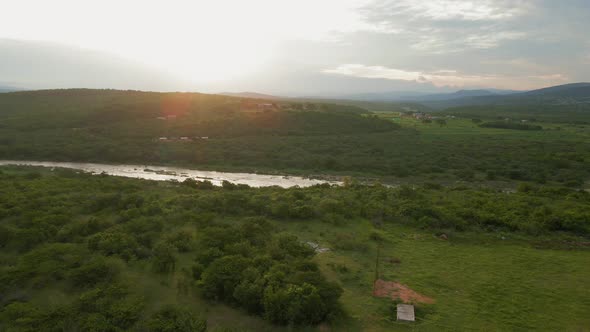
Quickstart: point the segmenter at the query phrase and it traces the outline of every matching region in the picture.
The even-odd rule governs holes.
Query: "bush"
[[[88,239],[88,248],[92,250],[97,251],[107,256],[113,255],[117,255],[128,261],[135,256],[135,252],[139,246],[136,240],[133,236],[123,232],[111,231],[98,233]]]
[[[149,331],[152,332],[205,332],[207,329],[207,321],[195,315],[194,313],[187,309],[176,305],[170,305],[160,310],[153,315],[146,324]]]
[[[99,258],[95,258],[81,266],[73,269],[68,272],[69,278],[76,287],[90,287],[100,282],[109,283],[120,273],[120,266],[113,262],[100,257]]]
[[[169,273],[174,271],[176,266],[176,259],[175,254],[177,249],[171,245],[167,243],[161,243],[154,248],[152,262],[153,270],[158,273]]]

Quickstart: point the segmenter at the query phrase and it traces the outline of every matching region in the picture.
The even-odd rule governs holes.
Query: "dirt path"
[[[387,297],[393,299],[399,299],[405,303],[422,303],[431,304],[435,302],[435,300],[431,298],[424,295],[418,293],[414,291],[407,286],[396,282],[386,281],[379,279],[375,281],[373,295],[377,297]]]

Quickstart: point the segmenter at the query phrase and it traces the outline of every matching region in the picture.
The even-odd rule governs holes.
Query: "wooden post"
[[[379,239],[378,243],[377,252],[376,262],[375,273],[375,277],[373,285],[373,294],[375,294],[375,286],[376,282],[380,277],[379,270],[380,252],[381,245],[381,241]]]

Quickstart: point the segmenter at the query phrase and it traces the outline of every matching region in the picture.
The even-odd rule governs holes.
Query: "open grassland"
[[[590,140],[590,126],[579,124],[555,123],[540,123],[544,130],[517,130],[494,128],[483,128],[470,119],[442,117],[444,124],[438,124],[435,120],[428,122],[406,116],[401,116],[396,113],[379,113],[380,117],[417,131],[413,142],[405,141],[407,145],[403,155],[416,164],[420,164],[419,168],[423,172],[408,177],[411,183],[431,180],[440,181],[445,179],[452,182],[460,180],[491,185],[495,182],[508,186],[516,180],[542,183],[553,181],[574,186],[583,186],[588,177],[583,169],[587,168],[589,157],[586,146]]]
[[[422,331],[454,331],[458,330],[489,331],[524,330],[555,331],[586,331],[590,325],[590,320],[586,314],[590,308],[590,292],[585,284],[590,272],[590,252],[541,249],[536,249],[532,244],[533,238],[515,238],[510,234],[495,235],[469,233],[457,234],[447,241],[442,240],[431,233],[405,227],[387,226],[380,233],[384,238],[380,254],[380,278],[386,280],[399,282],[422,294],[435,299],[435,304],[417,304],[417,324],[395,322],[395,308],[391,300],[371,296],[375,270],[376,244],[362,249],[337,249],[320,254],[316,258],[327,275],[342,283],[345,290],[341,300],[353,319],[350,330],[397,331],[413,330]],[[328,240],[339,232],[350,232],[360,239],[368,238],[369,223],[356,223],[335,229],[324,225],[299,225],[291,227],[303,238],[315,238],[326,247],[338,246],[337,242]],[[323,230],[325,238],[316,236],[318,228]]]
[[[373,331],[512,330],[583,331],[589,328],[590,290],[586,285],[590,273],[588,242],[588,194],[565,188],[521,187],[517,193],[508,194],[489,190],[366,186],[252,189],[227,185],[219,189],[188,182],[183,184],[86,175],[71,171],[13,167],[1,167],[0,205],[0,329],[9,331],[74,330],[99,324],[108,330],[145,330],[160,310],[168,305],[187,309],[198,318],[207,320],[209,330],[268,331],[295,330]],[[255,268],[265,277],[253,283],[270,288],[274,281],[296,286],[302,279],[311,282],[326,295],[338,291],[329,287],[332,283],[341,288],[340,305],[318,325],[271,323],[276,317],[266,311],[252,311],[257,291],[244,298],[238,290],[228,295],[223,292],[256,275]],[[417,304],[417,322],[413,324],[395,322],[395,300],[371,296],[375,278],[398,282],[436,301],[432,304]],[[222,260],[231,266],[250,259],[248,269],[216,270],[216,261]],[[309,257],[308,241],[327,249]],[[315,305],[303,298],[286,298],[285,306],[301,299],[303,308]],[[215,288],[217,277],[223,277],[224,288]],[[291,318],[305,321],[305,315]]]

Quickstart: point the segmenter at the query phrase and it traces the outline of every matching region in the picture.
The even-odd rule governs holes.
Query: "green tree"
[[[153,255],[152,262],[154,271],[158,273],[169,273],[175,271],[176,261],[176,256],[175,258],[176,248],[168,243],[161,243],[155,247],[153,251]]]
[[[324,319],[327,313],[327,309],[322,300],[316,287],[306,283],[299,285],[291,285],[277,289],[271,288],[267,289],[264,295],[264,299],[265,317],[273,323],[283,324],[308,325],[319,323]]]
[[[214,261],[206,269],[202,274],[201,280],[203,292],[203,295],[209,298],[220,299],[229,302],[234,302],[233,294],[236,287],[242,280],[242,273],[250,264],[249,260],[243,257],[236,255],[231,256],[225,256]]]
[[[154,314],[149,320],[146,325],[150,332],[203,332],[207,330],[207,322],[193,313],[193,312],[185,308],[175,305],[171,305],[165,307]]]

